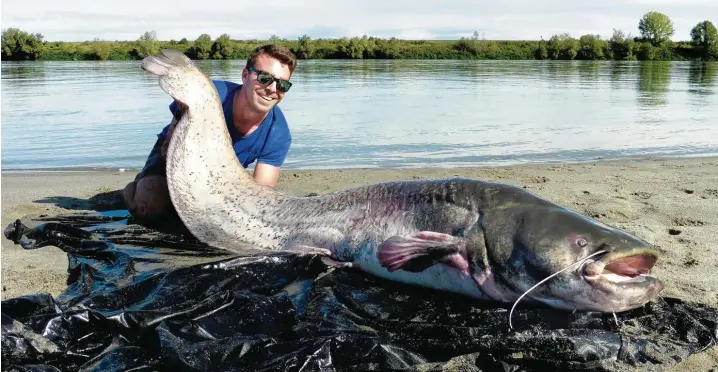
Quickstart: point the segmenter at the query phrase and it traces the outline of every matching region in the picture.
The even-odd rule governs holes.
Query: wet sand
[[[718,158],[684,158],[605,161],[577,164],[549,164],[500,167],[434,169],[364,169],[305,171],[284,170],[280,180],[279,190],[299,195],[325,192],[385,181],[442,178],[458,176],[483,179],[519,185],[556,203],[630,232],[656,245],[662,255],[653,271],[665,284],[664,295],[699,302],[718,307],[718,195]],[[127,182],[134,178],[136,170],[82,170],[73,172],[2,172],[2,228],[16,219],[29,215],[67,213],[71,211],[101,209],[121,209],[112,191],[122,189]],[[53,246],[26,252],[3,237],[2,246],[2,299],[40,292],[56,295],[65,288],[67,261],[66,254]],[[718,347],[694,357],[681,364],[680,370],[707,370],[718,367]]]

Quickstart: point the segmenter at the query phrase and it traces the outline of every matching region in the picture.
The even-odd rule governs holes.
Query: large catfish
[[[179,216],[194,236],[210,246],[240,252],[248,244],[271,250],[287,249],[323,253],[330,264],[352,266],[386,279],[465,295],[480,299],[514,303],[530,288],[527,298],[558,309],[617,312],[639,307],[657,296],[662,288],[661,282],[648,274],[659,256],[646,241],[543,199],[519,187],[470,179],[455,179],[383,183],[310,197],[295,196],[265,187],[256,182],[240,164],[233,150],[218,94],[210,80],[181,52],[168,50],[143,60],[142,68],[158,76],[161,88],[174,99],[187,107],[174,131],[167,154],[167,181],[172,201]],[[535,288],[531,288],[551,274],[555,276]]]

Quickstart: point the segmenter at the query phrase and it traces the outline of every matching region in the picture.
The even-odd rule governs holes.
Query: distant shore
[[[565,33],[554,34],[546,39],[538,38],[531,40],[486,40],[476,32],[472,36],[441,40],[415,40],[375,37],[366,35],[342,38],[314,38],[306,34],[294,40],[274,36],[267,40],[250,39],[246,40],[233,39],[226,33],[213,38],[208,34],[203,34],[194,40],[158,40],[154,31],[144,32],[137,40],[95,41],[67,41],[41,42],[44,36],[17,29],[11,29],[3,33],[3,37],[25,47],[2,50],[2,61],[15,60],[19,61],[30,60],[58,61],[65,60],[136,60],[158,53],[163,49],[172,49],[184,52],[189,58],[197,60],[245,60],[254,48],[268,44],[275,44],[288,48],[300,59],[411,59],[430,60],[443,59],[466,60],[647,60],[718,60],[718,56],[714,50],[692,40],[690,35],[682,36],[680,42],[668,39],[654,40],[643,37],[633,37],[620,30],[614,30],[611,37],[602,37],[594,34],[572,35]]]

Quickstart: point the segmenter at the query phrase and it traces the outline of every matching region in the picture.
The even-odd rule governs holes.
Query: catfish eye
[[[587,240],[583,238],[579,238],[576,240],[576,244],[580,247],[582,248],[584,247],[588,244]]]

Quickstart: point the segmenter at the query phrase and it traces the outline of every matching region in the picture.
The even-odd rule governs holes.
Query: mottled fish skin
[[[306,250],[319,248],[327,250],[335,261],[349,262],[363,270],[383,278],[467,295],[472,297],[507,302],[515,301],[524,291],[553,272],[607,246],[611,246],[613,257],[633,255],[657,255],[646,242],[549,202],[515,186],[470,179],[456,179],[383,183],[310,197],[294,196],[260,185],[242,167],[233,151],[218,94],[210,79],[193,65],[182,52],[163,50],[163,55],[144,58],[142,68],[158,76],[161,88],[176,100],[188,107],[176,126],[167,154],[167,180],[171,199],[181,219],[193,235],[210,246],[245,253],[249,247],[273,250],[293,249]],[[526,298],[558,308],[603,311],[621,311],[640,306],[656,296],[662,287],[659,282],[650,278],[647,285],[614,284],[603,281],[601,289],[587,282],[581,271],[560,274]],[[424,245],[423,258],[404,263],[406,255],[417,252],[411,244]],[[391,246],[383,262],[378,257],[382,244]],[[576,237],[587,237],[591,243],[580,247],[575,245]],[[402,269],[387,270],[393,263]],[[432,239],[442,240],[434,248]]]

